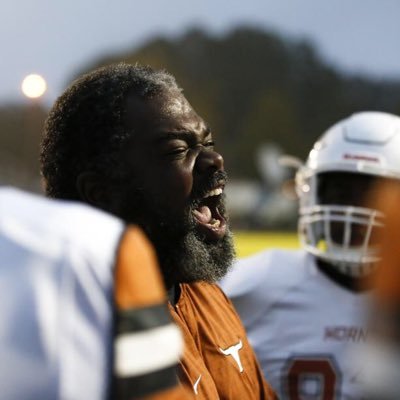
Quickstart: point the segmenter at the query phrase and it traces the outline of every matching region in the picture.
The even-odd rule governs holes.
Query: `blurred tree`
[[[338,120],[360,110],[379,110],[400,114],[400,80],[380,81],[366,77],[349,75],[337,70],[321,59],[312,43],[302,40],[294,40],[254,27],[240,27],[222,35],[213,35],[195,27],[180,37],[171,39],[156,37],[138,48],[119,54],[99,59],[74,75],[79,75],[98,66],[119,61],[148,64],[156,68],[165,68],[175,75],[195,109],[207,120],[216,135],[218,148],[222,149],[227,169],[233,178],[255,178],[258,174],[255,158],[258,149],[263,143],[276,142],[283,150],[304,159],[312,144],[325,129]],[[0,146],[1,162],[0,181],[30,188],[39,186],[38,159],[38,143],[46,111],[33,102],[30,106],[17,105],[0,107]]]
[[[223,36],[214,36],[196,27],[177,39],[155,38],[137,49],[100,60],[86,69],[91,69],[97,66],[119,61],[148,64],[156,68],[164,68],[173,73],[184,89],[188,98],[201,115],[205,117],[217,135],[218,146],[223,149],[227,168],[234,177],[253,178],[257,172],[254,157],[257,147],[265,142],[276,142],[286,151],[302,158],[306,156],[312,144],[321,133],[334,122],[356,111],[363,110],[378,110],[396,113],[400,112],[400,81],[379,82],[363,77],[346,75],[336,70],[321,59],[312,43],[303,40],[296,41],[253,27],[240,27]]]
[[[40,191],[40,177],[38,164],[39,152],[39,144],[45,118],[47,111],[36,103],[33,103],[25,106],[19,105],[8,105],[0,108],[0,185],[12,185],[35,191]]]

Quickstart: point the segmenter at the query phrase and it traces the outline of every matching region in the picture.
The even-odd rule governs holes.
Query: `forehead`
[[[347,185],[364,186],[368,186],[376,181],[376,177],[368,174],[348,172],[326,172],[318,174],[319,183],[321,186],[330,185],[344,185],[349,186]]]
[[[354,193],[359,193],[368,191],[377,180],[375,176],[360,173],[344,172],[326,172],[318,174],[318,183],[317,188],[319,196],[332,195],[336,193],[340,196],[343,196],[343,192],[351,195]]]
[[[371,175],[359,173],[345,172],[326,172],[318,175],[317,196],[322,203],[332,203],[357,206],[362,206],[371,192],[374,188],[377,181],[376,177]]]
[[[124,121],[127,128],[133,130],[136,135],[146,134],[146,136],[153,135],[157,135],[157,132],[174,131],[196,131],[206,129],[204,121],[198,116],[182,93],[177,91],[164,91],[158,94],[148,98],[142,98],[133,93],[126,96]]]

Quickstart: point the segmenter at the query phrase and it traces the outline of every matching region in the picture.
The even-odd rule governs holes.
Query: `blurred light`
[[[38,98],[42,96],[45,92],[47,88],[47,86],[46,82],[42,76],[35,74],[31,74],[27,76],[26,76],[23,81],[21,87],[22,91],[26,97],[31,98]]]

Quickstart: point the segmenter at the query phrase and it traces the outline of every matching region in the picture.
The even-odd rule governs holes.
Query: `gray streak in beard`
[[[177,283],[187,283],[199,281],[203,281],[213,283],[221,279],[229,270],[234,260],[235,254],[231,232],[228,231],[224,238],[215,243],[206,243],[197,236],[195,232],[191,231],[182,238],[180,244],[176,244],[173,248],[162,249],[158,248],[158,252],[167,288]]]

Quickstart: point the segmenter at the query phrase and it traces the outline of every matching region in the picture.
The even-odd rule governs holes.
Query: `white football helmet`
[[[359,277],[367,275],[373,269],[376,262],[379,258],[378,249],[370,243],[372,228],[383,226],[384,215],[377,210],[361,207],[337,205],[321,205],[318,200],[317,189],[319,174],[326,172],[348,172],[366,174],[379,177],[400,179],[400,117],[381,112],[359,112],[337,123],[326,131],[315,144],[309,155],[306,164],[299,169],[296,175],[296,188],[300,201],[299,234],[302,245],[307,251],[335,266],[339,271],[350,276]],[[351,246],[351,230],[353,225],[361,225],[365,227],[365,235],[362,246]],[[332,222],[343,224],[343,240],[340,244],[332,240],[331,227]]]

